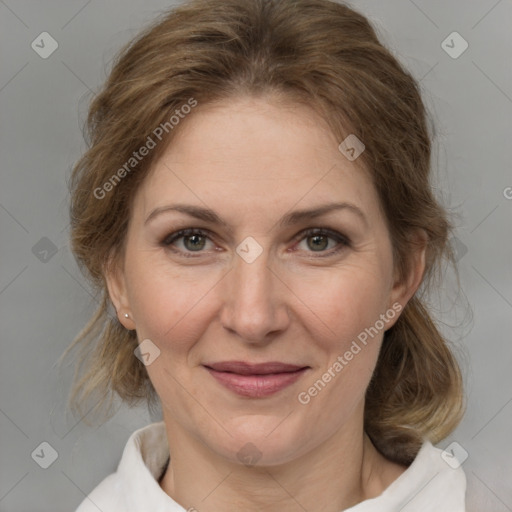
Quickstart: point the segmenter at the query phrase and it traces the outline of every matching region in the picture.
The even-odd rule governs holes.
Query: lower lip
[[[262,398],[272,395],[294,383],[306,372],[307,368],[305,368],[292,372],[262,375],[242,375],[233,373],[217,371],[210,368],[206,368],[213,377],[221,384],[230,390],[242,396],[253,398]]]

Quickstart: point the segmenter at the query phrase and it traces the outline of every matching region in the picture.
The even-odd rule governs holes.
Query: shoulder
[[[121,500],[123,485],[117,473],[113,473],[105,478],[92,492],[88,494],[76,510],[76,512],[98,512],[98,510],[115,512],[122,510],[123,504]]]
[[[149,509],[163,509],[171,511],[179,511],[183,510],[161,489],[158,480],[169,457],[169,451],[164,422],[160,422],[151,424],[132,433],[127,442],[116,472],[108,476],[86,496],[75,512],[124,512]]]
[[[429,441],[425,441],[413,462],[380,496],[363,502],[345,512],[390,512],[398,510],[402,512],[465,512],[466,477],[461,465],[453,452],[447,452],[433,446]]]
[[[466,478],[463,470],[455,455],[434,447],[429,441],[425,441],[412,464],[387,490],[390,495],[395,494],[404,507],[403,512],[411,511],[464,512],[465,508]]]

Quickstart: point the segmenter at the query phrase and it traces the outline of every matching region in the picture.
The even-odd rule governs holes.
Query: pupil
[[[326,237],[322,235],[313,235],[315,236],[311,237],[315,242],[313,242],[313,247],[311,248],[317,247],[315,248],[325,249],[326,245],[325,243],[326,241]],[[319,246],[317,242],[320,240],[324,242],[322,245],[321,241]]]
[[[194,250],[200,249],[204,247],[204,241],[202,235],[191,235],[186,239],[188,248]],[[310,248],[315,249],[326,249],[326,237],[322,235],[315,235],[309,238],[313,241]]]
[[[192,242],[191,246],[187,248],[192,248],[192,250],[199,248],[200,250],[204,245],[204,241],[203,239],[201,244],[201,242],[197,243],[198,239],[202,239],[202,237],[203,236],[195,234],[197,235],[190,235],[187,239],[188,242]],[[194,240],[196,241],[191,241]]]

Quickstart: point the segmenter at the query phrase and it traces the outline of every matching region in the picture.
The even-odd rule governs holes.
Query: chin
[[[231,435],[225,435],[209,446],[224,457],[234,462],[248,466],[275,466],[292,461],[305,450],[304,436],[290,428],[291,425],[283,425],[288,421],[285,414],[281,417],[257,415],[245,416],[245,415],[226,425],[226,429]]]

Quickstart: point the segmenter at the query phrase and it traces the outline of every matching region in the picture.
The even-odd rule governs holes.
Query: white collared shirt
[[[159,480],[165,468],[169,455],[169,449],[166,435],[165,422],[153,423],[134,432],[128,440],[116,472],[105,478],[83,501],[75,512],[185,512],[193,509],[194,504],[190,504],[188,509],[184,508],[163,491],[159,484]],[[465,512],[466,477],[461,467],[453,468],[441,457],[442,451],[426,440],[412,464],[378,497],[364,501],[344,511],[345,512]],[[195,504],[199,511],[201,504]]]

